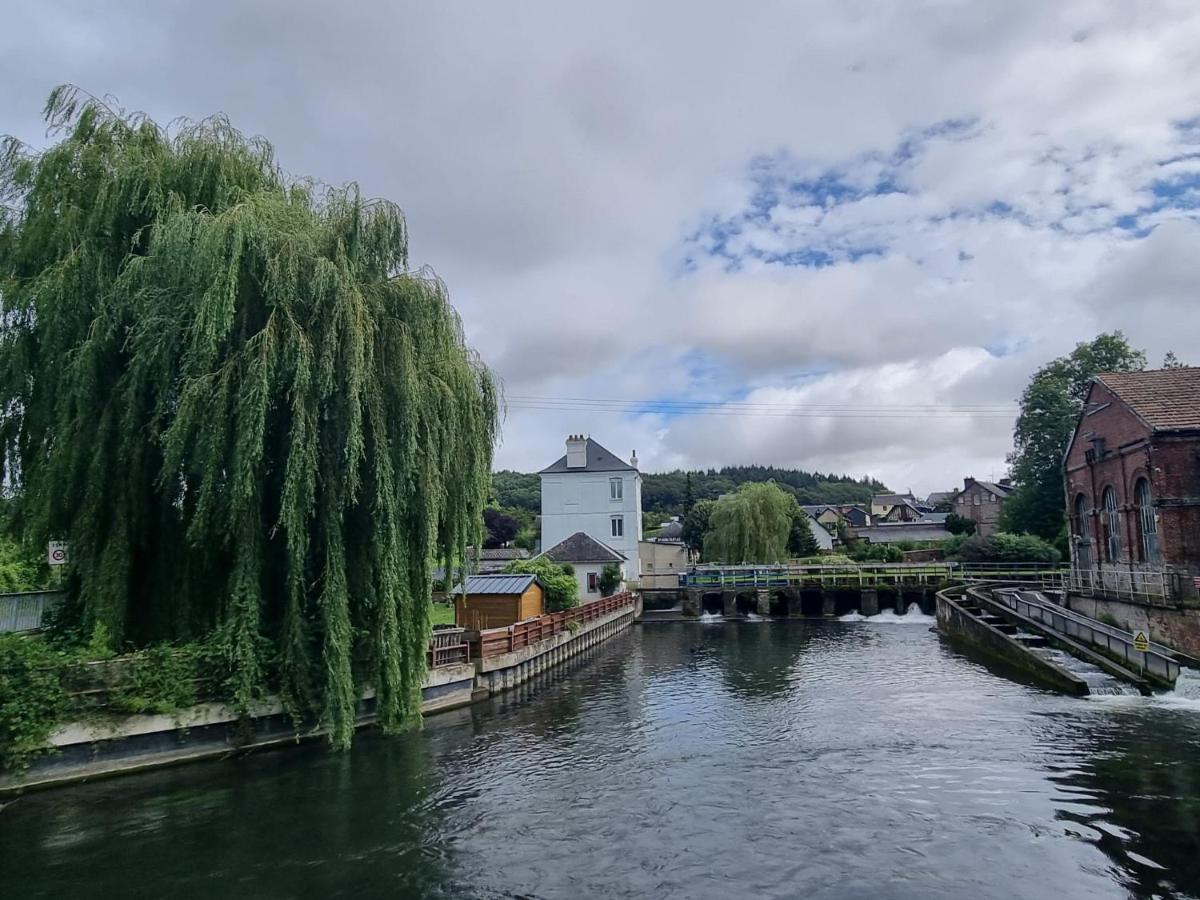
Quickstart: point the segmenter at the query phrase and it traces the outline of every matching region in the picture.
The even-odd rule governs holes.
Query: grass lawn
[[[440,603],[433,603],[431,610],[431,625],[454,625],[454,609],[452,604]]]

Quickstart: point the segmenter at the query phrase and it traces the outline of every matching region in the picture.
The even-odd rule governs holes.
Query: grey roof
[[[626,557],[583,532],[577,532],[540,554],[558,563],[609,563],[625,561]]]
[[[637,471],[634,467],[622,460],[589,437],[586,440],[586,466],[577,468],[568,468],[566,454],[549,466],[542,470],[539,474],[544,474],[584,472]]]
[[[942,491],[940,492],[934,492],[929,495],[926,501],[930,506],[935,506],[941,503],[952,501],[959,491]]]
[[[874,544],[886,544],[904,541],[946,541],[953,535],[942,526],[916,522],[912,523],[859,527],[853,529],[855,536]]]
[[[655,537],[659,540],[671,540],[680,538],[682,535],[683,527],[682,523],[675,521],[665,523],[659,528]]]
[[[922,514],[921,518],[917,520],[918,524],[934,524],[943,525],[947,520],[950,513],[942,512],[927,512]]]
[[[872,503],[878,505],[892,504],[890,505],[906,504],[915,506],[916,498],[909,494],[878,494],[873,496]]]
[[[480,560],[502,560],[525,559],[529,558],[529,552],[522,548],[512,547],[502,547],[500,548],[483,548],[476,554],[476,558]]]
[[[536,575],[530,574],[495,574],[493,575],[473,575],[468,577],[466,581],[466,595],[521,595],[533,583],[537,581]],[[462,583],[454,587],[453,593],[458,594],[464,593]]]
[[[1013,490],[1013,486],[1009,485],[1004,485],[975,479],[971,479],[971,481],[1002,499],[1006,498]],[[959,491],[955,494],[956,498],[963,491]],[[968,490],[965,486],[963,490]]]

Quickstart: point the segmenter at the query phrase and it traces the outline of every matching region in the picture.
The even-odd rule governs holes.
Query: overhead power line
[[[530,395],[510,395],[506,400],[508,407],[514,410],[562,411],[604,413],[719,416],[732,417],[839,418],[891,419],[914,418],[944,419],[957,418],[1012,419],[1018,410],[1015,404],[862,404],[844,403],[836,404],[748,402],[744,401],[632,399],[534,396]]]

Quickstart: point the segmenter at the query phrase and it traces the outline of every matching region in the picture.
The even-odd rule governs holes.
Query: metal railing
[[[59,604],[66,595],[64,591],[38,591],[6,594],[0,594],[0,632],[16,632],[35,631],[42,627],[45,614]]]
[[[1071,571],[1069,587],[1074,592],[1117,599],[1123,599],[1148,605],[1175,605],[1170,577],[1164,570],[1137,570],[1114,568],[1076,569]]]
[[[1133,670],[1139,669],[1164,681],[1173,683],[1179,674],[1181,667],[1172,648],[1150,641],[1146,651],[1138,650],[1134,644],[1134,634],[1057,605],[1044,598],[1028,595],[1035,592],[998,588],[991,591],[992,599],[1026,618],[1043,624],[1055,631],[1101,650],[1118,659],[1127,662]]]
[[[568,630],[571,623],[584,624],[625,609],[632,609],[636,596],[631,592],[624,592],[584,604],[569,610],[548,614],[509,626],[480,631],[475,647],[475,657],[484,658],[516,651],[548,639]]]
[[[942,562],[930,563],[858,564],[785,566],[697,566],[679,575],[679,587],[725,589],[745,588],[762,589],[793,587],[835,587],[858,588],[891,587],[910,585],[934,585],[955,581],[1017,581],[1059,588],[1065,583],[1070,570],[1045,564],[1000,564]]]

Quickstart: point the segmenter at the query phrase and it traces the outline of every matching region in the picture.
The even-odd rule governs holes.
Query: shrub
[[[559,564],[543,556],[525,560],[513,560],[503,569],[506,573],[529,574],[536,575],[544,587],[546,596],[546,612],[556,612],[575,607],[579,604],[578,584],[573,573],[573,569]]]
[[[1056,564],[1061,560],[1061,554],[1053,545],[1034,535],[999,532],[985,537],[975,536],[963,541],[957,549],[957,558],[967,562],[1000,563],[1033,563]]]
[[[620,567],[613,563],[606,564],[601,572],[598,580],[598,584],[601,595],[607,597],[615,593],[621,581],[622,575]]]
[[[63,684],[63,671],[67,661],[65,656],[37,638],[25,638],[9,634],[0,634],[0,767],[14,771],[24,769],[33,757],[45,751],[47,740],[52,730],[69,709],[69,699]]]
[[[961,516],[955,513],[950,513],[947,517],[945,523],[946,530],[955,535],[963,535],[968,536],[972,535],[976,532],[977,524],[973,519]]]

